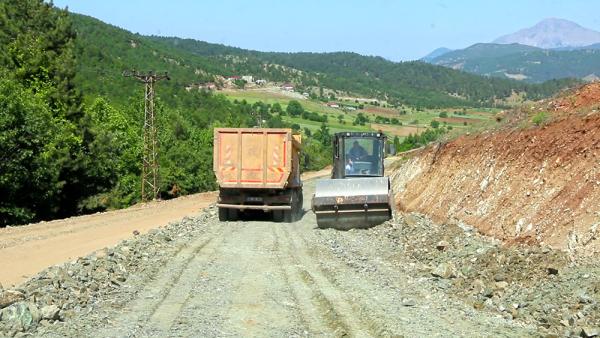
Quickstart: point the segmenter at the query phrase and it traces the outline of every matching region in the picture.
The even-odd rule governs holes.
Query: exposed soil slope
[[[558,99],[554,103],[558,119],[542,127],[508,130],[471,136],[464,136],[445,144],[440,144],[411,155],[393,174],[397,200],[402,209],[426,213],[439,221],[462,221],[475,226],[483,233],[510,242],[544,243],[576,253],[590,253],[600,249],[600,245],[596,239],[596,232],[600,222],[600,114],[594,110],[600,101],[600,83],[583,87],[571,96]],[[578,111],[565,114],[570,108]],[[572,103],[568,108],[566,102]],[[582,115],[586,108],[588,113]]]
[[[592,110],[600,108],[600,83],[592,83],[594,84],[587,85],[577,89],[573,94],[562,97],[554,101],[550,102],[550,108],[557,112],[562,112],[571,113],[580,110]]]

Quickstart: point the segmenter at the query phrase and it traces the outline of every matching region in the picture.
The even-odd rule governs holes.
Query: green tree
[[[440,122],[436,120],[432,120],[430,123],[430,126],[435,129],[439,128],[440,124]]]
[[[303,107],[302,106],[298,101],[294,100],[293,100],[288,103],[288,105],[286,109],[287,114],[294,117],[300,116],[304,111]]]
[[[67,154],[61,159],[59,173],[59,191],[55,193],[50,210],[44,211],[40,209],[39,218],[57,217],[70,215],[77,211],[79,202],[83,199],[96,193],[102,187],[93,175],[95,163],[90,155],[90,147],[94,137],[81,108],[81,97],[75,83],[76,70],[74,41],[75,35],[68,12],[54,8],[53,4],[38,0],[25,1],[0,2],[0,24],[3,28],[0,34],[0,43],[5,47],[0,50],[0,76],[20,83],[27,90],[41,99],[46,103],[55,121],[67,121],[72,123],[71,135],[79,141],[72,143]],[[42,202],[31,201],[32,206],[42,204]]]
[[[271,106],[271,113],[276,114],[278,114],[282,112],[283,111],[281,105],[277,102]]]
[[[315,132],[313,137],[317,140],[324,146],[331,146],[332,140],[332,136],[331,136],[329,128],[326,123],[322,123],[320,129]]]
[[[288,124],[284,122],[280,115],[276,115],[270,117],[267,122],[267,126],[270,128],[283,128],[288,127]],[[293,129],[293,124],[292,127]]]
[[[240,89],[244,89],[247,82],[245,80],[239,79],[237,79],[233,81],[233,82],[236,87]]]
[[[398,136],[396,135],[393,140],[394,147],[397,153],[399,151],[400,147],[400,140]]]
[[[81,97],[74,84],[75,72],[74,40],[75,34],[67,12],[56,8],[50,3],[46,3],[42,0],[31,0],[27,1],[0,1],[0,26],[3,30],[0,34],[0,43],[3,47],[0,51],[0,64],[3,68],[8,69],[13,77],[27,87],[31,87],[34,91],[40,88],[37,84],[42,83],[48,84],[43,89],[46,93],[49,105],[53,109],[62,113],[68,119],[75,122],[82,117],[81,104]]]
[[[0,140],[0,209],[0,226],[23,223],[50,218],[56,214],[59,208],[55,198],[60,194],[65,182],[61,180],[60,175],[65,162],[69,160],[72,150],[77,148],[81,140],[75,136],[75,126],[64,118],[55,116],[47,103],[47,93],[44,88],[37,88],[35,93],[14,80],[2,79],[0,83]]]
[[[365,123],[366,123],[370,122],[369,117],[365,115],[362,113],[358,113],[353,124],[356,125],[363,125],[364,127]]]
[[[320,170],[331,163],[332,155],[332,148],[331,144],[324,145],[321,141],[311,137],[303,138],[303,152],[304,156],[301,156],[300,161],[301,168],[305,170]],[[315,134],[319,134],[318,130]]]
[[[140,179],[139,180],[142,147],[140,134],[141,130],[141,124],[137,123],[124,112],[113,107],[104,98],[98,98],[85,111],[89,126],[89,133],[93,135],[93,140],[89,146],[90,158],[93,158],[93,164],[89,165],[88,175],[94,178],[97,192],[93,195],[85,198],[78,206],[80,211],[87,212],[128,206],[140,199],[139,193]],[[182,121],[173,119],[172,124],[177,131],[176,138],[182,139],[187,137],[187,131],[182,125]]]

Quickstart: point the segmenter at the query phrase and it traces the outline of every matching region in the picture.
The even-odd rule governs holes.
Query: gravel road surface
[[[342,232],[316,229],[314,215],[308,209],[315,181],[305,183],[305,215],[300,221],[290,224],[251,219],[238,222],[218,222],[214,208],[208,210],[202,217],[186,220],[186,227],[173,232],[167,244],[155,248],[152,241],[134,250],[131,242],[125,251],[156,248],[155,260],[146,259],[134,266],[123,285],[87,304],[87,308],[76,308],[65,321],[46,322],[38,326],[36,333],[47,336],[157,337],[167,336],[210,337],[240,336],[263,337],[299,336],[364,337],[397,336],[525,336],[535,333],[535,327],[504,318],[497,314],[478,311],[468,304],[454,300],[401,267],[393,250],[382,256],[380,248],[392,249],[395,241],[373,242],[372,230]],[[115,252],[123,252],[123,248],[115,248]]]

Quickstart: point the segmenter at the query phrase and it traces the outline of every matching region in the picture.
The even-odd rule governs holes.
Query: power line
[[[154,87],[154,83],[163,79],[170,80],[167,73],[159,75],[151,71],[145,74],[133,70],[123,72],[123,76],[128,77],[133,77],[145,84],[144,108],[143,143],[142,166],[141,189],[141,197],[143,202],[150,200],[155,200],[160,199],[160,184],[158,148],[159,148],[158,137],[154,107],[154,98],[155,94]]]

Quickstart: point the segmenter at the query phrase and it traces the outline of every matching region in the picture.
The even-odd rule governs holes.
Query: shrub
[[[293,100],[288,103],[288,105],[285,112],[291,116],[300,116],[304,111],[303,107],[302,106],[298,101],[294,100]]]
[[[539,112],[533,117],[532,121],[536,126],[540,126],[541,125],[546,121],[548,117],[546,112]]]

